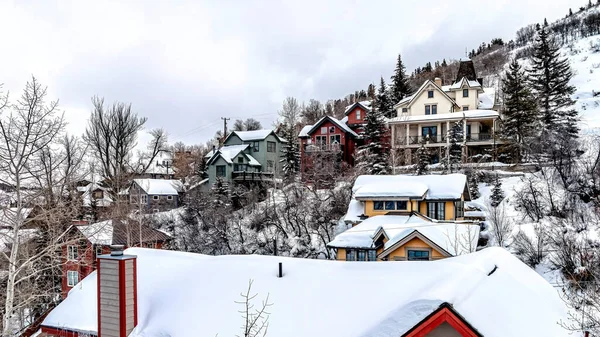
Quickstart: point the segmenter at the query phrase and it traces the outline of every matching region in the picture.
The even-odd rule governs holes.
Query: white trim
[[[167,198],[167,200],[173,200],[173,196],[172,195],[168,195]]]
[[[78,257],[78,247],[75,245],[68,245],[67,248],[67,260],[70,261],[76,261]]]
[[[68,271],[67,272],[67,283],[68,287],[74,287],[79,281],[79,275],[78,271],[74,271],[70,270]]]

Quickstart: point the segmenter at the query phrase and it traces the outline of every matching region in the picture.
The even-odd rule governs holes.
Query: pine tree
[[[548,23],[546,18],[544,18],[544,27],[548,27]]]
[[[572,10],[573,9],[569,8],[569,12],[568,16],[572,16],[573,14]]]
[[[478,175],[476,171],[474,171],[470,170],[464,173],[468,176],[467,177],[468,184],[471,200],[476,199],[480,197],[480,194],[478,185],[479,181],[478,179]]]
[[[228,204],[229,198],[229,191],[228,186],[223,180],[221,177],[217,177],[215,183],[213,184],[212,191],[215,197],[214,202],[218,205],[223,205]]]
[[[390,174],[391,170],[389,166],[388,155],[384,141],[384,136],[386,127],[384,118],[379,109],[373,109],[367,113],[365,119],[366,123],[363,135],[365,144],[359,147],[357,154],[357,167],[358,171],[365,174],[380,175]]]
[[[390,118],[393,112],[392,109],[392,104],[390,100],[388,92],[387,87],[382,76],[381,78],[380,87],[379,87],[375,103],[376,108],[384,117]]]
[[[442,67],[447,67],[447,63],[444,57],[442,64]]]
[[[463,121],[456,121],[448,131],[449,146],[448,149],[448,157],[446,163],[444,163],[448,169],[451,174],[454,168],[458,168],[460,165],[462,160],[463,144]]]
[[[391,95],[392,104],[396,104],[410,94],[410,89],[408,84],[408,80],[407,76],[405,72],[405,67],[399,53],[394,74],[391,78],[392,82],[391,86],[391,90],[390,97]]]
[[[559,49],[549,35],[546,29],[538,26],[538,31],[531,60],[532,66],[530,70],[531,86],[537,98],[542,124],[542,142],[549,137],[552,133],[570,137],[574,139],[578,137],[579,130],[577,125],[578,117],[577,111],[573,109],[574,101],[571,97],[576,88],[568,83],[573,76],[568,60],[560,57]]]
[[[536,131],[537,112],[535,100],[528,86],[528,77],[515,58],[511,63],[502,80],[504,99],[504,105],[502,125],[502,137],[506,143],[508,152],[514,155],[517,162],[522,161],[526,139],[535,135]]]
[[[288,142],[284,144],[283,153],[282,157],[280,161],[282,164],[282,170],[284,174],[286,181],[293,181],[294,178],[299,170],[300,166],[300,159],[299,146],[296,135],[294,126],[283,125],[284,139]]]
[[[502,189],[502,185],[500,181],[496,175],[496,179],[490,198],[490,203],[492,207],[496,207],[503,201],[505,197],[504,193]]]
[[[428,166],[431,162],[431,156],[429,152],[429,149],[425,146],[427,142],[426,138],[422,137],[420,142],[420,146],[417,150],[415,155],[416,157],[416,175],[422,175],[427,174],[428,170]]]

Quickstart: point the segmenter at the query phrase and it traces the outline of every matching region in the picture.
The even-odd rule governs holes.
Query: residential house
[[[242,334],[243,319],[239,312],[243,306],[235,303],[245,301],[239,294],[248,290],[257,295],[251,303],[260,311],[262,301],[273,304],[266,309],[272,313],[268,322],[268,336],[303,337],[309,336],[356,337],[428,337],[443,336],[496,337],[519,336],[565,337],[571,334],[560,322],[569,322],[567,306],[553,286],[535,271],[502,248],[492,247],[467,255],[432,262],[390,263],[342,263],[335,261],[252,255],[240,256],[212,256],[163,250],[131,248],[124,252],[116,250],[99,258],[99,269],[84,279],[43,321],[41,331],[44,336],[174,336],[231,336]],[[116,291],[126,292],[131,296],[113,296],[113,301],[107,298]]]
[[[77,190],[81,198],[83,207],[84,215],[89,218],[95,219],[102,216],[113,203],[113,200],[110,194],[110,189],[98,183],[89,182],[87,185],[81,186],[77,186]]]
[[[465,254],[476,250],[479,239],[479,225],[464,219],[464,200],[470,200],[466,176],[462,174],[445,175],[407,176],[400,175],[390,176],[359,176],[355,182],[349,208],[344,220],[353,227],[339,234],[327,246],[336,249],[337,260],[359,261],[433,260]]]
[[[500,141],[498,136],[500,115],[495,101],[495,88],[484,88],[481,79],[477,79],[472,61],[464,61],[460,63],[459,77],[450,85],[443,85],[441,79],[437,78],[433,81],[429,80],[425,81],[417,91],[394,105],[398,116],[387,120],[390,128],[393,149],[402,150],[405,164],[412,164],[415,150],[423,143],[432,150],[433,163],[439,162],[442,158],[447,157],[447,150],[450,144],[448,133],[455,123],[460,123],[462,136],[459,141],[463,145],[463,161],[490,161],[495,158],[495,150]]]
[[[173,164],[173,156],[171,152],[167,151],[160,151],[144,172],[136,175],[136,178],[159,179],[174,179],[175,175]]]
[[[68,232],[70,244],[63,246],[62,251],[63,260],[62,267],[63,272],[62,281],[62,295],[65,299],[72,288],[97,268],[97,256],[110,253],[109,246],[118,244],[128,247],[143,247],[161,249],[170,238],[167,234],[132,220],[121,221],[115,220],[106,220],[90,224],[80,223],[72,225]]]
[[[280,163],[283,155],[283,151],[286,141],[278,136],[273,130],[256,130],[254,131],[232,131],[224,141],[224,146],[218,149],[215,148],[206,155],[207,161],[209,182],[208,186],[212,186],[216,182],[217,178],[223,179],[226,183],[230,183],[234,182],[238,183],[264,181],[271,181],[282,174],[282,166]]]
[[[174,179],[134,179],[128,190],[129,200],[132,205],[138,205],[143,213],[155,213],[170,210],[181,206],[184,191],[182,182]]]

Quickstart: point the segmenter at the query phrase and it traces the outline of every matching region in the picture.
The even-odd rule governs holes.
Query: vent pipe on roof
[[[278,277],[281,278],[282,278],[283,275],[282,270],[282,262],[279,262],[278,267]]]

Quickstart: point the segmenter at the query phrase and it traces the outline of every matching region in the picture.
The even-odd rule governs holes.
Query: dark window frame
[[[407,248],[407,260],[410,261],[428,261],[431,259],[431,255],[429,250],[413,249]]]
[[[469,96],[469,89],[463,89],[463,98],[468,98]]]
[[[259,152],[260,150],[260,143],[259,141],[256,141],[252,142],[253,153],[254,152]]]
[[[267,141],[267,152],[274,153],[276,152],[276,142]]]
[[[445,217],[445,202],[441,201],[443,202],[427,202],[427,216],[430,218],[438,220],[446,220]]]
[[[425,115],[430,115],[431,113],[431,105],[425,105]]]
[[[396,201],[396,210],[408,210],[408,201],[406,200],[402,200],[400,201]],[[401,204],[402,202],[405,207],[402,207],[404,208],[399,207],[400,202]]]
[[[373,209],[378,211],[380,210],[384,210],[384,205],[385,205],[384,201],[374,201],[373,204]],[[376,206],[378,205],[382,205],[380,207]]]
[[[434,98],[434,90],[428,90],[428,98]]]
[[[384,201],[384,209],[387,211],[392,211],[396,210],[396,205],[395,201]],[[391,207],[388,207],[388,205],[391,205]]]
[[[216,171],[216,176],[219,177],[225,177],[226,175],[226,165],[216,165],[215,169]]]

